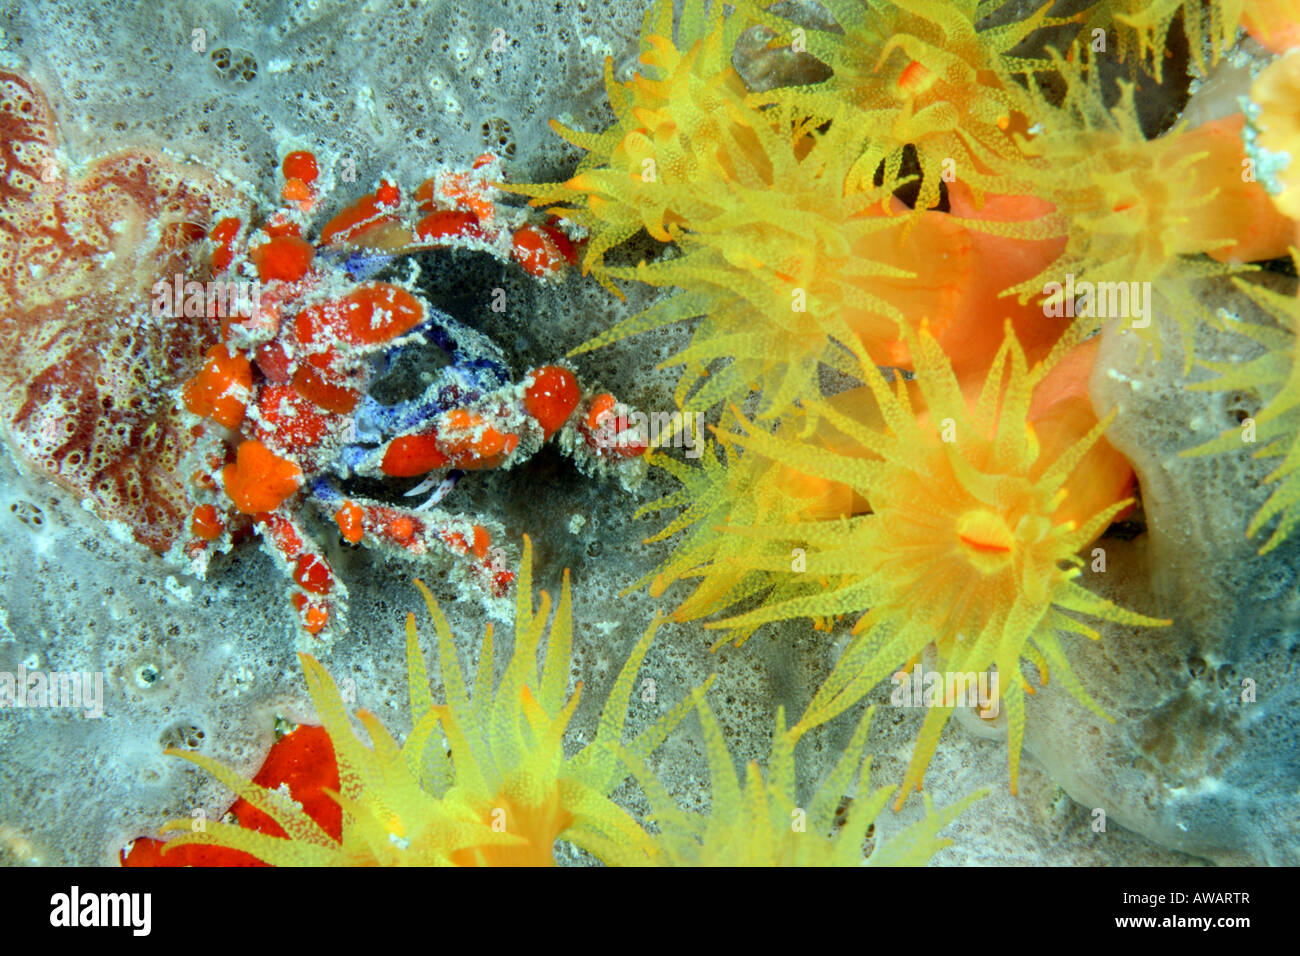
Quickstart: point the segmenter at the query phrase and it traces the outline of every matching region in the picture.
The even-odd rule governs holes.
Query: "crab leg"
[[[411,560],[439,551],[469,560],[463,564],[470,583],[494,598],[504,597],[514,579],[507,554],[492,542],[505,536],[503,526],[487,519],[472,520],[435,508],[417,510],[390,505],[355,495],[345,495],[328,478],[320,478],[312,486],[312,496],[319,507],[333,518],[344,540],[352,544],[360,544]]]
[[[283,510],[255,515],[255,526],[262,536],[265,548],[293,583],[290,589],[290,600],[297,613],[300,626],[309,634],[326,643],[333,637],[325,631],[331,621],[340,619],[346,611],[347,595],[346,587],[336,577],[328,562],[297,523]]]

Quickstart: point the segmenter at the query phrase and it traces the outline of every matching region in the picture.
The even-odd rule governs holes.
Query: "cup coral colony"
[[[281,149],[271,196],[225,174],[218,151],[198,162],[141,146],[71,165],[46,93],[17,66],[0,76],[0,392],[6,443],[25,473],[70,492],[106,527],[208,593],[244,566],[229,559],[259,545],[282,580],[284,640],[294,642],[316,720],[284,726],[253,777],[172,741],[172,772],[211,775],[235,795],[221,823],[139,818],[123,865],[550,865],[561,857],[615,865],[886,865],[948,860],[944,831],[987,800],[1020,798],[1028,750],[1069,797],[1166,848],[1221,861],[1300,862],[1300,768],[1286,719],[1300,618],[1300,315],[1295,267],[1300,198],[1300,5],[1286,0],[820,0],[816,4],[651,0],[630,60],[605,59],[606,126],[550,121],[578,160],[552,181],[522,182],[491,152],[428,169],[420,179],[338,177],[305,128]],[[533,584],[545,533],[477,492],[494,475],[547,467],[624,504],[625,526],[605,529],[605,558],[637,534],[662,557],[650,573],[620,583],[655,606],[601,701],[594,735],[573,725],[594,658],[574,655],[574,587],[566,570],[556,599]],[[637,701],[657,701],[646,657],[682,640],[756,660],[759,641],[815,643],[830,659],[795,713],[772,703],[764,753],[737,753],[727,695],[711,677],[634,721]],[[506,344],[441,306],[426,279],[451,253],[544,288],[570,283],[617,320],[541,362],[517,363]],[[405,661],[406,691],[393,721],[354,706],[329,658],[351,640],[356,588],[334,558],[343,550],[417,575],[425,609],[368,651]],[[996,740],[998,776],[935,803],[925,773],[962,762],[977,737]],[[624,402],[591,369],[640,335],[681,348],[620,377],[651,382]],[[469,677],[445,611],[453,598],[492,617]],[[898,775],[867,774],[888,733],[886,712],[917,716]],[[666,765],[685,741],[703,756],[703,780]],[[1210,609],[1184,596],[1225,566]],[[1281,596],[1252,618],[1262,580]],[[1249,649],[1224,636],[1258,619]],[[1215,482],[1186,493],[1189,473]]]

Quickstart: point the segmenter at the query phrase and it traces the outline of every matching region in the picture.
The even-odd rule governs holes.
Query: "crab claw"
[[[465,404],[448,408],[447,398],[467,394],[466,390],[439,382],[430,387],[420,401],[399,406],[371,406],[359,420],[358,436],[372,440],[383,430],[373,426],[379,418],[396,435],[376,448],[352,447],[344,450],[343,463],[358,474],[375,477],[415,477],[441,469],[481,470],[508,467],[532,454],[570,419],[581,398],[575,374],[561,366],[546,366],[532,371],[519,386],[507,385]]]
[[[377,374],[383,374],[409,346],[404,340],[417,338],[436,347],[446,354],[448,362],[419,397],[390,404],[383,403],[368,395],[362,397],[355,410],[355,435],[359,445],[379,445],[396,435],[416,431],[443,412],[477,400],[507,385],[510,379],[504,356],[495,343],[443,313],[430,309],[424,322],[410,331],[400,344],[383,352]],[[354,447],[344,449],[343,458],[348,467],[355,468],[372,449]]]
[[[424,494],[432,488],[433,492],[424,502],[412,509],[417,512],[426,511],[442,501],[452,491],[464,472],[457,470],[452,470],[439,480],[438,476],[428,476],[416,486],[405,492],[403,497],[416,497]]]
[[[635,458],[643,455],[648,448],[648,440],[642,429],[633,423],[634,413],[630,406],[620,402],[611,393],[601,393],[592,397],[583,410],[579,419],[578,430],[590,448],[597,456],[608,459]]]

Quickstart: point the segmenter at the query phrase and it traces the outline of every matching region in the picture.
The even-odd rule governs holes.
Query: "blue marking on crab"
[[[356,281],[365,281],[384,271],[399,256],[390,252],[381,252],[324,246],[318,246],[316,258],[326,263],[339,267],[351,278]]]
[[[397,357],[417,342],[434,344],[449,357],[449,364],[440,369],[436,379],[416,398],[385,404],[367,394],[361,398],[354,413],[354,442],[341,449],[338,462],[344,473],[353,472],[374,461],[379,449],[397,436],[414,433],[428,427],[440,415],[454,408],[461,407],[509,384],[512,378],[501,349],[495,342],[444,313],[431,309],[428,318],[403,338],[404,343],[386,351],[379,360],[383,367],[380,374],[389,369]]]

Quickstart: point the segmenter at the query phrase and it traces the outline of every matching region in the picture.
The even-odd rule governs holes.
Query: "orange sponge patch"
[[[381,343],[405,333],[421,323],[425,317],[424,307],[413,295],[400,287],[385,283],[358,288],[344,299],[343,311],[351,341],[358,344],[370,344]]]
[[[314,248],[310,243],[297,236],[291,235],[281,235],[273,237],[265,243],[251,250],[250,256],[258,270],[259,277],[265,281],[276,279],[287,281],[296,281],[306,275],[314,255]]]
[[[250,362],[239,353],[230,351],[223,344],[208,348],[201,371],[184,386],[183,401],[187,408],[196,415],[209,418],[228,428],[234,428],[242,421],[252,381]]]
[[[462,409],[455,409],[445,415],[441,432],[440,447],[457,467],[466,469],[495,468],[504,457],[514,451],[519,442],[518,435],[504,434],[487,424],[482,416]]]
[[[410,477],[424,474],[449,463],[449,457],[440,450],[436,431],[423,434],[399,437],[393,440],[385,453],[380,469],[387,475],[395,477]]]
[[[567,369],[557,366],[545,366],[535,372],[526,390],[524,401],[526,412],[538,421],[548,438],[568,420],[579,402],[580,394],[575,376]]]
[[[258,441],[245,441],[238,447],[235,463],[224,467],[222,474],[226,493],[239,511],[247,515],[273,511],[286,499],[296,492],[303,482],[302,472],[294,463],[276,455]]]

